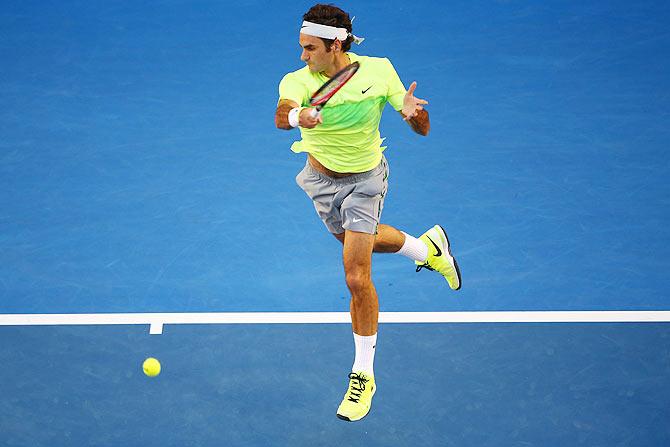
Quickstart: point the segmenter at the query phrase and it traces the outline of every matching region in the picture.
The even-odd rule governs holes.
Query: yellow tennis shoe
[[[363,372],[355,373],[349,373],[349,387],[345,396],[337,411],[337,417],[347,421],[358,421],[367,415],[370,409],[373,395],[374,395],[376,388],[373,376],[367,375]]]
[[[449,241],[443,227],[436,225],[423,234],[418,238],[428,246],[428,256],[425,262],[416,261],[417,266],[416,271],[419,272],[422,268],[437,271],[445,277],[451,289],[456,290],[460,289],[461,285],[461,276],[459,266],[451,253]]]

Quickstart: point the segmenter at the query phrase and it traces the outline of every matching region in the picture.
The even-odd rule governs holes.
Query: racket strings
[[[311,100],[312,104],[318,104],[326,101],[355,74],[358,68],[358,64],[352,64],[339,72],[318,90]]]

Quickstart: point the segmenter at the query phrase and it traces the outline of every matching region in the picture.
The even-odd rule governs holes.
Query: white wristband
[[[288,114],[288,120],[290,126],[296,128],[299,124],[299,117],[300,113],[303,108],[304,107],[297,107],[292,109],[291,109],[289,113]]]

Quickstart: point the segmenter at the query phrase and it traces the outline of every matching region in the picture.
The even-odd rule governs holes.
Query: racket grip
[[[319,116],[320,112],[317,108],[312,108],[310,111],[310,116],[313,118],[317,118]]]

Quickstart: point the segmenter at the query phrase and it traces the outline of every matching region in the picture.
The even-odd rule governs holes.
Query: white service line
[[[224,312],[222,313],[107,313],[85,314],[0,314],[0,326],[65,325],[150,325],[150,334],[161,334],[165,324],[310,324],[351,323],[350,314],[346,312]],[[571,323],[644,322],[670,322],[670,311],[476,311],[472,312],[381,312],[379,318],[380,323]]]

